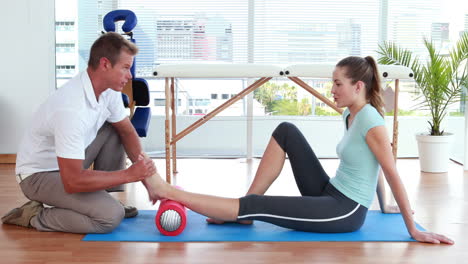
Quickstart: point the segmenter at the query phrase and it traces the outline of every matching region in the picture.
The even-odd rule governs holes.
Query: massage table
[[[318,79],[322,78],[331,79],[335,64],[295,64],[284,67],[278,65],[266,64],[224,64],[216,63],[214,64],[165,64],[159,65],[154,68],[153,75],[157,78],[165,78],[165,148],[166,170],[166,181],[171,183],[171,174],[177,172],[177,161],[176,143],[181,139],[214,117],[219,113],[228,107],[244,97],[273,78],[287,78],[306,90],[332,108],[341,114],[343,110],[339,108],[332,102],[306,83],[303,79]],[[174,86],[176,78],[202,78],[206,79],[227,78],[231,79],[236,78],[242,79],[251,78],[255,81],[246,88],[233,97],[178,133],[176,131],[176,116],[174,94]],[[389,79],[395,79],[395,85],[392,148],[395,161],[397,153],[398,127],[397,114],[398,116],[398,105],[399,79],[413,79],[413,73],[411,69],[403,66],[389,65],[378,65],[382,80]]]

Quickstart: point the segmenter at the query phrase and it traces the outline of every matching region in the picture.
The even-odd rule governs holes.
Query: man
[[[109,232],[119,225],[126,213],[128,217],[136,215],[136,208],[126,208],[106,191],[110,189],[122,189],[118,186],[126,183],[142,181],[151,196],[152,192],[147,183],[156,171],[154,164],[143,151],[137,134],[126,114],[120,93],[125,85],[132,77],[130,69],[138,49],[133,43],[116,33],[110,32],[99,37],[92,46],[87,69],[79,74],[51,95],[35,114],[18,151],[16,167],[17,180],[25,196],[31,200],[19,208],[14,209],[1,218],[3,223],[35,228],[40,231],[57,231],[77,233],[104,233]],[[129,168],[125,169],[125,152],[133,163]],[[44,208],[43,203],[53,207]],[[93,162],[93,169],[88,169]]]

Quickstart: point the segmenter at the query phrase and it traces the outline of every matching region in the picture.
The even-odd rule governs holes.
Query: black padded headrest
[[[133,98],[135,102],[136,106],[146,106],[149,104],[150,100],[149,86],[146,80],[141,78],[136,78],[132,80]]]

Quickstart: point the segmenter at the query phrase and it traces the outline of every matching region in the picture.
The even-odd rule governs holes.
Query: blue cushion
[[[149,107],[137,107],[131,121],[136,130],[138,135],[141,137],[146,137],[148,129],[149,129],[149,125],[151,117],[151,108]]]
[[[123,20],[125,21],[123,25],[122,26],[122,30],[125,32],[130,32],[134,29],[137,24],[137,18],[135,14],[131,11],[122,9],[123,10],[115,10],[110,12],[106,14],[103,20],[103,26],[105,31],[110,32],[115,32],[115,22]]]

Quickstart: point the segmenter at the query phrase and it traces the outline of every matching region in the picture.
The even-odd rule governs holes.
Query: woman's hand
[[[450,244],[450,245],[454,244],[454,241],[443,235],[430,232],[426,232],[417,230],[410,235],[416,240],[420,242],[438,244],[443,243]]]

